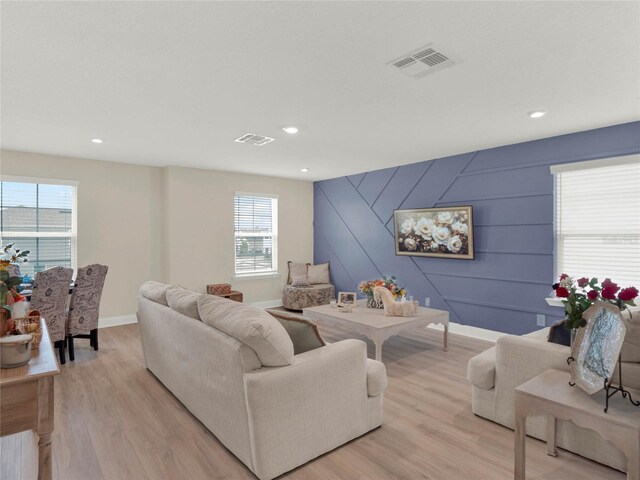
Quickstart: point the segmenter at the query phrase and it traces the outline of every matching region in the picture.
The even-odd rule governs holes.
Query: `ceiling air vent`
[[[262,146],[275,140],[274,138],[258,135],[253,134],[251,133],[247,133],[236,139],[235,138],[235,142],[242,143],[251,144],[255,146]]]
[[[449,67],[454,65],[459,62],[453,59],[450,55],[444,53],[431,43],[408,54],[402,56],[393,60],[387,64],[407,75],[416,78],[421,78],[427,75]]]

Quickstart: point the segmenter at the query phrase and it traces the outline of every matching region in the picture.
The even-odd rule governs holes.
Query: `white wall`
[[[139,285],[149,279],[169,282],[204,292],[205,284],[231,281],[233,273],[233,191],[244,191],[279,194],[279,266],[283,274],[277,279],[245,280],[233,283],[233,287],[244,292],[246,301],[257,302],[280,298],[281,284],[286,280],[286,260],[311,261],[313,249],[312,221],[313,209],[312,183],[292,180],[215,171],[170,167],[165,168],[142,166],[3,150],[0,154],[0,174],[7,175],[78,181],[78,264],[103,263],[110,266],[101,306],[101,317],[114,317],[134,314],[136,310],[136,296]]]

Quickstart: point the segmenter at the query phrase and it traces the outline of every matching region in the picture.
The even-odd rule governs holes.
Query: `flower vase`
[[[382,301],[379,301],[375,300],[374,296],[368,296],[367,299],[367,305],[366,303],[367,308],[380,309],[384,308],[384,305]]]
[[[573,347],[575,340],[577,336],[578,329],[576,328],[571,328],[570,331],[570,348],[573,349]]]

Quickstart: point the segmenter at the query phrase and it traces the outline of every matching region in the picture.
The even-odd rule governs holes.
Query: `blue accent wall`
[[[514,334],[526,333],[536,329],[536,314],[547,314],[547,325],[559,317],[559,309],[547,306],[545,299],[549,294],[554,280],[553,263],[553,180],[549,165],[640,153],[640,121],[620,125],[506,146],[318,182],[314,183],[314,263],[330,262],[332,279],[338,291],[356,291],[359,281],[394,274],[421,305],[430,296],[432,307],[451,311],[451,321]],[[473,205],[475,260],[395,256],[393,210],[467,204]]]

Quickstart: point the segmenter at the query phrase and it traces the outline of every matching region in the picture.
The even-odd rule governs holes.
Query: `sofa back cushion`
[[[171,286],[154,281],[147,281],[140,286],[139,293],[140,295],[150,300],[163,305],[168,306],[166,295],[166,291]]]
[[[330,282],[329,262],[324,263],[316,265],[309,265],[307,273],[310,285],[319,284],[329,284]]]
[[[255,351],[263,366],[281,366],[293,364],[294,350],[293,344],[286,330],[277,320],[260,308],[231,301],[223,301],[203,295],[197,300],[197,304],[200,316],[203,322],[237,339]]]
[[[285,328],[294,346],[294,354],[296,355],[324,346],[325,342],[319,332],[317,325],[311,321],[305,318],[296,316],[275,310],[268,310],[268,313],[278,320],[281,325]]]
[[[307,276],[307,271],[309,264],[307,263],[301,263],[289,261],[287,262],[288,268],[288,273],[287,284],[292,284],[293,278],[295,276],[299,277],[300,276]]]
[[[625,324],[627,329],[625,338],[621,352],[621,360],[624,362],[640,363],[640,311],[633,309],[631,319],[626,311],[623,315],[624,320],[625,318]]]
[[[188,290],[181,287],[174,286],[167,289],[166,294],[168,306],[172,309],[189,317],[199,320],[201,320],[198,310],[197,304],[197,300],[204,295],[199,293]]]

